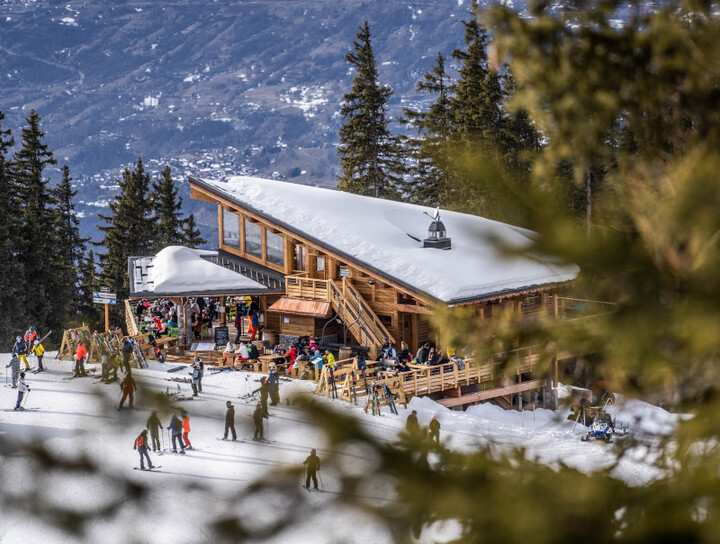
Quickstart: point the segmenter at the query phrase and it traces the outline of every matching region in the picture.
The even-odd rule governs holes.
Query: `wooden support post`
[[[105,308],[105,313],[104,311],[105,319],[105,332],[109,332],[109,304],[105,303],[107,304],[104,304]]]

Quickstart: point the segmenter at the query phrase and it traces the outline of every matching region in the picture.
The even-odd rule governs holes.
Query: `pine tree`
[[[346,55],[346,60],[356,72],[351,91],[345,94],[340,112],[345,121],[339,132],[340,144],[337,151],[342,169],[342,175],[338,180],[338,189],[352,193],[383,198],[399,198],[397,186],[401,184],[404,171],[404,154],[398,140],[389,133],[386,113],[388,100],[393,93],[389,87],[379,87],[377,66],[371,44],[370,28],[366,20],[358,33],[351,52]]]
[[[95,254],[91,249],[87,254],[86,258],[81,259],[79,270],[78,304],[77,311],[78,321],[96,325],[100,324],[101,316],[100,307],[93,303],[93,292],[98,291],[99,286],[97,280]]]
[[[14,337],[19,332],[18,313],[23,307],[22,268],[17,259],[18,248],[17,241],[17,223],[19,203],[17,199],[15,187],[11,180],[9,164],[7,160],[7,151],[15,144],[10,131],[3,129],[2,125],[5,115],[0,111],[0,256],[0,308],[4,309],[0,313],[0,345],[7,347],[11,345]]]
[[[20,218],[18,260],[24,265],[24,277],[23,288],[25,293],[23,306],[27,319],[40,331],[50,328],[59,329],[67,309],[60,283],[66,272],[58,254],[54,207],[55,201],[44,174],[45,168],[56,163],[52,153],[42,141],[45,135],[40,129],[40,117],[33,109],[26,120],[28,125],[22,132],[22,146],[14,155],[12,168],[15,187],[18,193]]]
[[[81,237],[79,231],[79,221],[76,216],[73,199],[77,195],[77,191],[73,189],[68,165],[64,165],[62,169],[62,180],[53,192],[57,203],[56,208],[56,227],[58,235],[58,247],[60,259],[65,268],[66,276],[61,283],[67,297],[69,310],[68,317],[77,314],[79,305],[79,268],[82,263],[85,250],[85,245],[89,239]]]
[[[151,201],[149,197],[150,178],[143,166],[142,159],[138,158],[136,166],[133,170],[126,168],[117,183],[121,191],[109,205],[111,215],[98,214],[100,219],[107,225],[98,227],[105,235],[99,245],[105,248],[105,253],[100,255],[101,271],[99,284],[108,287],[116,294],[118,300],[125,300],[129,295],[128,257],[135,256],[149,255],[154,245],[153,236],[154,230]],[[124,312],[119,304],[111,309],[113,321],[120,321],[124,316]]]
[[[182,198],[178,197],[178,190],[172,178],[170,166],[166,166],[158,179],[153,182],[151,197],[156,219],[155,226],[156,230],[154,253],[167,246],[184,244],[185,236],[183,230],[183,221],[181,217]]]
[[[194,215],[190,214],[184,222],[182,237],[182,244],[188,247],[194,248],[206,243],[206,239],[202,238],[200,230],[197,228]]]
[[[453,119],[451,105],[451,91],[452,83],[445,71],[445,59],[442,53],[438,53],[436,63],[429,72],[424,73],[422,80],[417,83],[416,91],[437,96],[426,112],[419,112],[408,108],[404,109],[405,120],[417,130],[418,138],[410,139],[410,148],[414,163],[410,170],[410,181],[403,185],[403,191],[407,200],[412,203],[434,206],[447,204],[450,172],[449,145],[449,137],[453,129]]]

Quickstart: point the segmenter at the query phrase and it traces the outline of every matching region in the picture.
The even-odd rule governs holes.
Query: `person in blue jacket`
[[[12,354],[17,355],[18,359],[24,362],[26,370],[30,370],[30,366],[27,360],[28,349],[27,345],[21,336],[16,336],[16,342],[13,347]]]

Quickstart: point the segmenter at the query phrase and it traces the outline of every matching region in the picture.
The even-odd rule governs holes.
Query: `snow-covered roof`
[[[189,294],[213,294],[217,293],[228,294],[261,293],[269,290],[265,286],[243,275],[207,260],[208,257],[217,256],[217,251],[198,250],[180,246],[168,246],[152,257],[141,257],[131,258],[131,296],[177,296]]]
[[[192,179],[195,183],[248,209],[297,234],[409,288],[449,304],[495,297],[505,294],[573,280],[579,272],[578,266],[550,262],[549,260],[508,254],[498,246],[520,249],[531,246],[533,232],[473,215],[440,210],[441,218],[452,241],[452,249],[444,250],[423,247],[422,240],[428,237],[428,228],[432,220],[423,213],[433,214],[435,210],[427,207],[357,195],[339,191],[259,178],[240,176],[225,182]]]

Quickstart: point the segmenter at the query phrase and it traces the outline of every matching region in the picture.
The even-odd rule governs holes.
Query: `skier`
[[[24,410],[21,405],[25,392],[29,392],[30,390],[29,386],[25,383],[25,372],[21,372],[20,375],[18,385],[18,395],[16,405],[14,411]]]
[[[12,388],[17,388],[17,381],[19,376],[20,370],[20,364],[18,356],[15,354],[13,354],[10,363],[5,368],[11,367],[12,375]]]
[[[149,429],[152,441],[152,448],[153,452],[158,451],[162,449],[159,438],[159,429],[162,428],[162,424],[158,416],[156,411],[153,411],[151,415],[148,419],[146,424],[148,429]]]
[[[129,362],[130,356],[133,352],[133,344],[131,338],[127,338],[123,341],[122,352],[122,364],[123,370],[126,374],[130,374],[130,364]]]
[[[316,450],[312,449],[311,453],[306,459],[303,464],[307,466],[306,473],[306,479],[305,488],[309,490],[311,477],[316,491],[318,488],[317,471],[321,470],[320,469],[320,459],[316,454]]]
[[[20,360],[24,362],[27,371],[31,368],[27,360],[27,345],[21,336],[16,336],[16,342],[13,347],[12,353],[16,355]]]
[[[43,362],[43,355],[46,349],[42,345],[39,340],[34,340],[32,349],[32,353],[35,354],[38,360],[38,372],[44,371]]]
[[[406,422],[406,430],[409,436],[414,436],[418,433],[419,429],[419,424],[416,410],[413,410],[410,415],[408,415]]]
[[[437,416],[433,416],[431,421],[429,424],[429,435],[431,440],[435,440],[438,445],[440,444],[440,435],[439,437],[440,429],[440,424],[436,417]]]
[[[234,426],[235,416],[235,412],[233,404],[229,400],[226,402],[227,410],[225,420],[225,428],[224,433],[223,440],[226,440],[228,436],[228,431],[231,431],[233,441],[236,441],[237,437],[236,431]]]
[[[202,379],[204,375],[204,363],[200,357],[196,355],[195,360],[199,370],[199,373],[197,387],[199,392],[202,392]]]
[[[192,367],[193,370],[190,373],[192,377],[192,381],[191,385],[193,392],[193,397],[198,396],[198,385],[200,378],[200,370],[199,366],[196,362]]]
[[[250,318],[250,325],[248,331],[250,334],[250,342],[254,341],[258,331],[259,322],[258,313],[257,311],[252,311]]]
[[[264,440],[263,418],[268,418],[266,411],[265,413],[262,406],[259,402],[252,416],[255,424],[254,440]]]
[[[148,430],[146,429],[141,432],[141,434],[136,438],[135,442],[134,447],[138,452],[140,456],[140,469],[145,470],[144,462],[144,458],[147,458],[148,465],[149,469],[155,468],[149,456],[147,448],[148,442]]]
[[[192,445],[189,439],[190,425],[190,419],[188,414],[186,411],[182,411],[181,416],[182,414],[182,428],[183,432],[182,436],[187,449],[193,449]]]
[[[31,326],[26,332],[24,336],[25,343],[29,347],[34,345],[35,340],[38,340],[39,338],[35,328]]]
[[[176,440],[179,444],[180,448],[180,454],[185,454],[185,445],[182,439],[182,423],[180,419],[177,414],[173,414],[170,423],[169,427],[167,429],[171,431],[172,439],[172,448],[174,453],[178,453],[176,446]]]
[[[84,367],[84,362],[87,355],[88,355],[87,348],[84,341],[80,341],[76,348],[75,356],[76,362],[74,374],[75,377],[87,376]]]
[[[118,409],[121,410],[126,398],[129,397],[129,407],[132,408],[134,400],[134,393],[137,389],[136,383],[134,379],[129,372],[120,384],[122,395]]]
[[[272,406],[276,406],[280,402],[279,389],[279,377],[276,367],[271,367],[269,375],[267,381]]]
[[[257,389],[252,392],[253,394],[259,391],[261,396],[261,404],[263,411],[263,413],[267,418],[268,414],[267,404],[269,392],[269,386],[267,380],[267,378],[263,376],[260,381],[261,381],[261,386]]]

